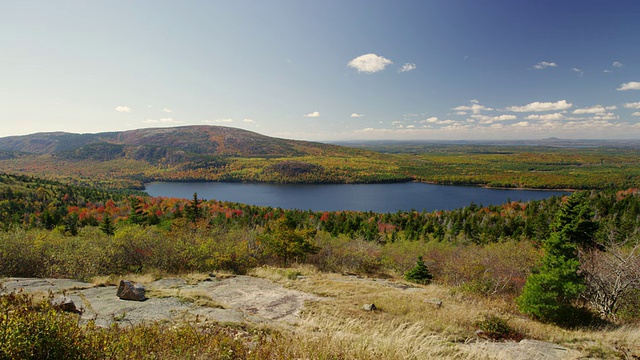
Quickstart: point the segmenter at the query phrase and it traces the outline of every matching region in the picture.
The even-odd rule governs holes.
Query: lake
[[[450,210],[470,205],[472,202],[478,205],[499,205],[509,201],[520,201],[537,200],[568,193],[559,191],[489,189],[480,187],[437,185],[413,182],[384,184],[280,184],[205,182],[154,182],[146,185],[146,191],[150,196],[192,198],[195,191],[201,199],[235,202],[254,205],[306,210],[323,211],[355,210],[362,211],[372,211],[382,213],[414,210]]]

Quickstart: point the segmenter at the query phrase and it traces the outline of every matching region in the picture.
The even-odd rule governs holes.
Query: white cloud
[[[512,125],[512,126],[525,127],[529,126],[530,125],[529,122],[525,121],[521,121],[523,122],[519,122]]]
[[[320,113],[317,111],[307,114],[305,114],[304,117],[308,117],[313,118],[320,117]]]
[[[617,89],[618,91],[635,90],[640,90],[640,82],[627,82],[629,83],[624,83],[618,88]]]
[[[616,120],[620,118],[616,115],[612,113],[600,113],[590,118],[592,120]]]
[[[565,110],[573,106],[573,104],[569,103],[565,100],[561,100],[556,102],[535,102],[522,106],[516,106],[508,107],[504,110],[518,112],[531,112],[550,111]]]
[[[245,118],[244,120],[243,118],[243,122],[248,123],[254,123],[256,122],[252,119]]]
[[[468,102],[475,104],[479,104],[479,100],[475,99],[473,99]]]
[[[559,113],[550,113],[552,114],[547,114],[541,115],[533,114],[526,117],[524,118],[527,120],[532,120],[553,121],[562,120],[566,118],[563,114]]]
[[[174,111],[170,110],[172,109],[164,108],[162,111],[166,113],[171,113]]]
[[[116,108],[115,106],[115,111],[122,112],[130,113],[133,110],[130,107],[126,106],[117,106]]]
[[[578,68],[572,68],[572,71],[576,72],[578,75],[578,76],[582,77],[584,74],[583,70],[582,70]]]
[[[624,66],[623,65],[621,62],[616,61],[612,63],[612,66],[616,68],[620,68]]]
[[[623,105],[626,108],[636,109],[640,109],[640,102],[635,102],[633,103],[627,103]]]
[[[572,112],[574,114],[595,114],[602,113],[606,112],[606,108],[600,105],[595,105],[595,106],[584,108],[577,109]]]
[[[459,122],[449,119],[445,120],[441,120],[436,117],[431,117],[420,121],[420,123],[425,124],[447,125],[455,125],[460,124]]]
[[[479,114],[481,110],[482,111],[490,111],[494,109],[486,107],[483,105],[481,105],[477,103],[474,103],[470,106],[459,106],[452,109],[452,110],[459,111],[470,111],[474,113],[472,114]]]
[[[398,68],[398,72],[406,72],[411,71],[415,69],[416,69],[416,65],[413,63],[405,63],[399,70]]]
[[[457,110],[456,115],[467,115],[467,112],[463,111],[458,111]]]
[[[226,123],[230,123],[234,122],[234,120],[229,118],[225,119],[221,119],[209,120],[205,120],[202,122],[212,124]]]
[[[557,67],[557,64],[554,62],[550,62],[542,61],[538,63],[534,65],[533,64],[533,68],[539,70],[544,69],[548,67]]]
[[[640,116],[640,112],[635,112],[631,114],[633,115],[631,116]]]
[[[602,71],[605,73],[610,73],[613,71],[606,69]]]
[[[496,121],[503,121],[516,120],[518,116],[512,115],[506,115],[494,116],[490,116],[475,114],[476,115],[471,115],[471,118],[478,120],[481,124],[491,124],[495,122]]]
[[[369,53],[355,58],[348,63],[348,66],[354,68],[359,72],[369,73],[373,73],[378,72],[384,70],[386,66],[394,62],[390,60],[372,53]]]
[[[349,116],[352,118],[357,118],[366,116],[363,114],[353,113]]]
[[[181,121],[178,121],[172,118],[162,118],[160,119],[148,119],[143,122],[146,123],[160,123],[164,124],[175,123],[181,123]]]

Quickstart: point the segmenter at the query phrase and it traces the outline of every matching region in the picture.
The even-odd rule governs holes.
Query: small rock
[[[372,304],[365,304],[363,305],[363,309],[366,311],[375,311],[377,310],[377,306],[376,308],[375,304],[371,303]]]
[[[126,280],[121,280],[116,294],[120,299],[127,300],[142,301],[146,300],[145,291],[145,287],[142,285],[133,283],[132,281]]]
[[[442,300],[434,298],[430,299],[425,299],[425,302],[435,305],[438,309],[439,308],[442,306]]]
[[[83,312],[76,308],[75,304],[72,299],[66,296],[62,296],[51,300],[50,304],[51,304],[53,308],[62,311],[80,314]]]

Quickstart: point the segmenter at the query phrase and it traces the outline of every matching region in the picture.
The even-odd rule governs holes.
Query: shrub
[[[507,320],[496,315],[483,314],[482,318],[473,323],[473,325],[483,331],[485,336],[494,340],[519,340],[523,337],[519,333],[509,326]]]

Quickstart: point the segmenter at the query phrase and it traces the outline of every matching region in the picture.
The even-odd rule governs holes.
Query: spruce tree
[[[100,224],[100,230],[107,235],[114,235],[115,231],[115,228],[112,221],[110,217],[106,212],[103,216],[103,220]]]
[[[429,271],[423,260],[422,256],[419,256],[417,260],[416,265],[411,269],[404,273],[404,278],[409,281],[421,284],[428,284],[433,278],[432,274]]]
[[[585,194],[576,193],[569,197],[567,201],[558,212],[554,221],[551,226],[552,233],[543,243],[544,254],[539,269],[527,278],[522,294],[516,300],[521,311],[543,321],[569,325],[576,323],[578,319],[571,318],[577,313],[574,304],[585,287],[583,276],[579,273],[580,263],[578,257],[578,247],[591,246],[596,226],[591,220],[592,215],[586,204]]]
[[[189,204],[185,208],[185,215],[191,222],[196,223],[202,216],[202,210],[200,206],[202,201],[198,199],[197,191],[195,192],[192,199]]]

